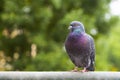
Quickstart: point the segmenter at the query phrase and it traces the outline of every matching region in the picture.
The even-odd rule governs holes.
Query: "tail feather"
[[[94,63],[91,62],[91,65],[86,69],[89,71],[94,71],[95,70]]]

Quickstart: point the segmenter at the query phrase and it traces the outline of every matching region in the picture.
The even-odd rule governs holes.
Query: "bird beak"
[[[69,26],[68,29],[71,29],[72,27],[73,26]]]

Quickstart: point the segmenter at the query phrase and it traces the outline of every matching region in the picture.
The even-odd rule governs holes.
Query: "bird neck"
[[[74,28],[73,33],[77,35],[77,34],[81,34],[85,32],[78,28],[76,29],[75,30]]]

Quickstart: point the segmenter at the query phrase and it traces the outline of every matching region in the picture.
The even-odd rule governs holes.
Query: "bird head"
[[[69,28],[67,29],[70,29],[72,32],[76,30],[81,32],[85,32],[84,26],[81,22],[77,21],[72,21],[70,24]]]

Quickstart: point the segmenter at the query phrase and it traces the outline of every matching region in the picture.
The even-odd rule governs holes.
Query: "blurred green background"
[[[64,49],[64,42],[68,33],[69,32],[68,27],[71,21],[76,20],[81,21],[84,25],[87,33],[94,37],[94,41],[95,39],[96,55],[96,62],[95,66],[97,71],[119,71],[120,69],[120,36],[119,38],[120,32],[120,20],[118,16],[114,16],[110,14],[109,3],[110,5],[111,0],[0,0],[0,71],[54,71],[68,71],[74,68],[74,66],[72,62],[71,62]]]

